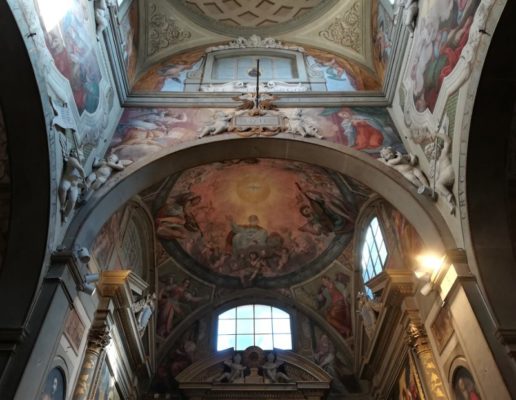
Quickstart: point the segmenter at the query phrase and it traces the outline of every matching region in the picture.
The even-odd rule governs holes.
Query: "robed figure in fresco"
[[[317,299],[324,314],[325,318],[329,324],[333,326],[345,339],[352,335],[352,323],[349,300],[349,293],[346,284],[337,280],[333,280],[328,276],[326,275],[322,277],[322,285],[317,296]]]

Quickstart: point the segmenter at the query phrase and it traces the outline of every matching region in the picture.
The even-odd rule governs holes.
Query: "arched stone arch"
[[[0,36],[5,39],[0,42],[0,50],[2,57],[0,64],[0,74],[3,78],[0,87],[0,103],[4,116],[10,162],[11,194],[11,205],[6,253],[4,262],[0,270],[0,302],[10,305],[4,308],[0,316],[0,328],[2,332],[0,359],[0,391],[8,397],[16,387],[19,380],[19,375],[29,355],[45,313],[33,311],[35,300],[42,278],[45,262],[49,255],[49,239],[53,234],[53,228],[49,225],[52,199],[56,198],[52,191],[50,146],[48,140],[44,111],[41,100],[42,93],[38,84],[25,41],[7,2],[1,2],[0,7]],[[11,359],[14,349],[16,349],[16,359]],[[10,373],[5,373],[8,364]]]
[[[398,174],[365,154],[343,146],[307,139],[289,140],[284,137],[270,138],[229,138],[212,137],[200,140],[193,144],[185,144],[173,149],[161,152],[146,160],[133,164],[117,175],[93,196],[76,216],[67,233],[64,244],[71,249],[74,245],[89,246],[102,225],[119,206],[144,189],[179,171],[212,162],[241,158],[258,157],[300,161],[330,169],[349,176],[365,184],[398,208],[403,215],[412,223],[426,244],[437,252],[457,247],[447,226],[431,200],[417,194],[415,189]]]

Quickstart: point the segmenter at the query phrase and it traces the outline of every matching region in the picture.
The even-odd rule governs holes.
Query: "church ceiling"
[[[313,16],[321,12],[320,9],[328,3],[335,3],[335,1],[311,0],[300,1],[288,0],[277,1],[265,0],[237,1],[233,0],[227,1],[182,0],[178,3],[184,4],[190,10],[198,16],[205,19],[211,26],[220,21],[225,27],[258,28],[280,24],[286,29],[295,22],[299,23],[299,19],[304,16]]]
[[[236,37],[248,37],[255,35],[274,38],[280,40],[321,49],[358,63],[371,71],[375,70],[372,54],[372,31],[371,16],[374,0],[368,0],[314,0],[298,2],[290,1],[219,1],[183,0],[179,1],[153,0],[140,3],[140,20],[143,31],[140,36],[139,45],[139,73],[144,72],[147,68],[173,54],[177,54],[190,49],[231,41]]]
[[[171,178],[165,188],[159,193],[155,203],[156,234],[169,254],[189,270],[208,282],[214,283],[219,287],[285,287],[305,280],[324,268],[340,255],[352,238],[355,219],[364,197],[356,197],[352,188],[357,185],[351,180],[329,173],[321,168],[300,163],[261,159],[248,159],[205,165],[183,172],[180,176]]]

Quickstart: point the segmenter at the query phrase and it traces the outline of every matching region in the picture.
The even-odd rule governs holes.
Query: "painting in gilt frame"
[[[453,383],[452,383],[454,398],[456,400],[482,400],[476,386],[475,380],[469,370],[463,367],[458,367],[455,371],[453,377]]]
[[[40,400],[64,400],[66,392],[66,382],[65,377],[61,369],[55,366],[49,373],[44,384],[43,390],[40,397]]]

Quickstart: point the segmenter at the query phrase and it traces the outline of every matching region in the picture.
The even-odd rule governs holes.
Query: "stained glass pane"
[[[255,318],[271,318],[271,306],[261,305],[255,305]]]
[[[250,334],[254,333],[254,327],[253,329],[254,321],[255,320],[249,319],[238,319],[237,322],[237,334]]]
[[[275,334],[278,333],[290,333],[290,320],[288,319],[274,319],[273,322],[273,331]]]
[[[217,350],[219,351],[230,348],[235,347],[235,335],[220,335],[219,333],[217,341]]]
[[[255,345],[263,349],[264,350],[272,350],[273,348],[273,338],[272,334],[269,334],[265,335],[256,335],[255,341]]]
[[[290,334],[274,334],[274,346],[275,348],[284,349],[292,349],[292,339]]]
[[[219,320],[218,325],[218,333],[221,334],[235,334],[236,332],[236,320]]]
[[[235,319],[236,317],[236,310],[237,309],[233,308],[219,315],[219,319]]]
[[[271,319],[263,319],[259,320],[255,320],[255,333],[258,334],[266,334],[272,333],[272,323]]]
[[[237,338],[236,345],[236,349],[239,350],[244,350],[248,347],[254,345],[254,336],[252,335],[238,335]]]
[[[254,318],[253,311],[253,306],[251,305],[245,305],[247,306],[243,306],[237,307],[237,318],[247,318],[251,319]]]
[[[290,315],[286,312],[280,309],[276,308],[272,308],[272,312],[273,318],[286,318],[290,319]]]

